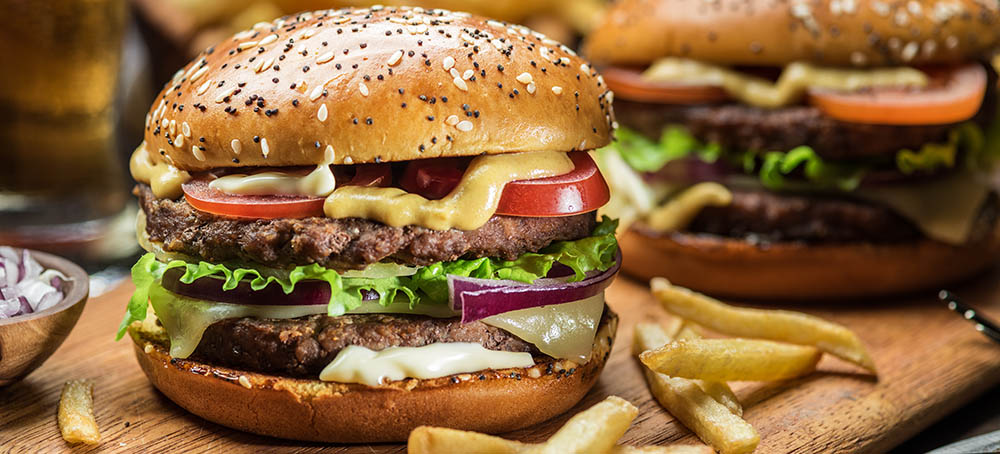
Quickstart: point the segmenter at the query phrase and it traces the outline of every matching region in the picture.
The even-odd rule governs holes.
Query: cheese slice
[[[592,352],[594,339],[604,310],[605,302],[603,292],[590,298],[568,303],[518,310],[496,315],[483,319],[483,323],[501,328],[534,345],[543,353],[556,358],[569,359],[582,364],[589,360]]]
[[[943,178],[917,184],[901,185],[887,185],[883,187],[860,188],[853,193],[861,198],[886,205],[916,225],[927,237],[947,244],[958,245],[964,244],[968,241],[975,222],[984,203],[992,190],[991,186],[978,175],[972,172],[966,171]]]
[[[419,347],[392,347],[379,351],[374,351],[364,347],[352,345],[341,350],[332,362],[323,369],[319,376],[320,380],[344,383],[359,383],[371,386],[377,386],[388,381],[395,381],[407,378],[429,379],[490,369],[527,368],[534,365],[532,354],[525,352],[512,352],[488,350],[477,343],[435,343]]]

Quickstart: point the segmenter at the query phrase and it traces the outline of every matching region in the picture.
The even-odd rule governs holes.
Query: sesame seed
[[[904,61],[909,61],[913,59],[916,55],[919,50],[919,43],[914,41],[915,42],[910,42],[902,49],[901,56]]]
[[[261,149],[264,158],[267,158],[268,155],[270,150],[268,144],[265,137],[260,139]]]
[[[563,91],[562,87],[558,86],[553,86],[552,89],[553,93],[557,95],[561,95],[562,91]]]
[[[455,64],[455,60],[452,56],[447,56],[443,59],[442,64],[443,68],[445,71],[449,71],[453,68]]]
[[[253,388],[249,380],[246,376],[241,375],[238,380],[239,384],[244,387],[248,389],[249,389]]]
[[[240,154],[242,147],[241,142],[237,139],[233,139],[231,142],[231,147],[235,154]]]
[[[462,79],[464,80],[468,80],[475,75],[473,70],[466,70],[462,75]]]
[[[588,74],[589,74],[589,67],[588,65],[584,63],[585,64],[581,64],[579,68],[581,72]]]
[[[326,104],[322,104],[319,109],[317,113],[317,117],[320,122],[324,122],[327,120],[328,116],[328,110]]]
[[[353,161],[352,157],[348,156],[344,158],[343,163],[349,165],[353,164]]]
[[[212,82],[211,80],[208,80],[197,89],[196,92],[197,95],[202,95],[209,89]]]
[[[209,66],[204,66],[193,74],[190,79],[189,79],[192,84],[203,76],[209,70]]]
[[[238,88],[233,86],[232,88],[222,91],[216,96],[215,102],[220,104],[226,102]]]
[[[464,132],[467,132],[472,130],[474,126],[472,122],[467,120],[462,120],[464,121],[459,122],[456,126],[457,129]]]
[[[359,90],[362,95],[368,97],[370,92],[368,87],[364,82],[360,82],[359,85]]]
[[[192,153],[195,157],[197,159],[200,161],[205,161],[205,157],[202,151],[196,146],[192,146]]]
[[[186,122],[182,122],[182,126],[181,130],[183,135],[190,137],[191,137],[191,130],[189,124],[185,121]]]
[[[527,90],[529,94],[534,94],[536,90],[536,86],[534,83],[530,83],[526,86],[526,90]]]
[[[460,78],[457,77],[453,79],[453,84],[461,90],[464,91],[468,91],[468,87],[465,81]]]
[[[533,78],[530,73],[524,72],[517,76],[516,79],[519,82],[523,84],[528,84],[532,82]]]
[[[461,78],[461,75],[456,68],[452,68],[449,70],[449,74],[454,78]]]
[[[257,45],[262,46],[272,43],[278,40],[278,36],[277,34],[273,34],[266,37],[258,42]]]
[[[184,137],[186,136],[180,135],[182,136],[178,136],[174,139],[173,144],[174,146],[179,148],[183,146],[184,142]]]
[[[333,51],[329,51],[317,57],[316,62],[318,64],[322,64],[330,61],[333,60],[334,56],[334,52]]]
[[[240,51],[248,49],[257,46],[258,42],[256,41],[248,41],[240,44],[237,47]]]
[[[393,66],[397,64],[401,59],[403,55],[403,51],[402,50],[398,50],[392,54],[388,60],[387,63],[389,66]]]
[[[318,99],[323,93],[323,86],[321,85],[313,89],[309,96],[309,101],[314,101]]]
[[[450,116],[446,118],[445,123],[452,126],[457,125],[460,119],[457,115],[450,115]]]

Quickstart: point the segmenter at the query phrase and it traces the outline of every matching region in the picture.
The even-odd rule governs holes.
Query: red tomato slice
[[[412,161],[407,165],[399,185],[408,192],[418,194],[430,200],[441,199],[450,193],[459,183],[464,174],[470,160],[461,158],[438,158]]]
[[[609,89],[613,91],[616,97],[640,102],[674,104],[698,104],[722,102],[728,100],[729,96],[721,87],[710,85],[675,84],[658,82],[649,82],[642,79],[640,71],[636,69],[617,67],[607,67],[600,70]]]
[[[868,90],[855,93],[809,90],[809,102],[831,117],[847,122],[870,124],[905,125],[922,125],[955,123],[969,119],[977,113],[983,101],[987,86],[987,73],[980,63],[971,63],[960,67],[943,68],[939,67],[923,69],[931,79],[929,86],[922,89],[888,88]]]
[[[566,174],[540,179],[515,181],[507,184],[501,197],[496,214],[537,217],[558,216],[566,216],[593,211],[607,203],[610,198],[610,192],[607,184],[588,152],[574,152],[569,155],[575,166],[574,170]]]
[[[286,195],[244,195],[228,194],[208,186],[212,178],[206,177],[194,179],[181,185],[188,203],[197,210],[230,217],[260,219],[299,218],[323,216],[324,197],[317,197]],[[371,186],[387,187],[392,181],[391,167],[387,164],[368,164],[356,166],[356,175],[344,185]]]

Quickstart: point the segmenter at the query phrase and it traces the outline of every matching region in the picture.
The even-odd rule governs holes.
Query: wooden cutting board
[[[760,453],[799,453],[884,452],[1000,382],[1000,347],[973,330],[972,326],[944,308],[931,294],[909,299],[805,305],[796,308],[843,323],[857,331],[869,347],[881,374],[877,380],[836,359],[824,359],[817,374],[795,381],[779,383],[738,383],[733,386],[747,409],[745,416],[761,435]],[[151,388],[135,361],[129,340],[115,343],[113,337],[132,287],[128,284],[89,302],[74,332],[51,359],[22,382],[0,390],[0,452],[57,452],[69,449],[59,436],[55,415],[61,385],[69,379],[95,378],[95,407],[104,442],[97,448],[76,448],[73,452],[266,452],[285,453],[348,452],[352,453],[405,452],[403,445],[333,446],[274,439],[236,432],[190,415]],[[640,407],[640,414],[622,441],[631,444],[699,443],[695,437],[659,407],[647,391],[639,365],[629,354],[632,327],[636,322],[664,317],[644,285],[621,278],[608,290],[608,301],[621,318],[617,342],[598,385],[570,414],[589,406],[612,394],[628,399]],[[990,316],[1000,317],[1000,270],[954,290]],[[504,435],[515,440],[540,441],[553,433],[567,418],[568,414],[540,426]]]

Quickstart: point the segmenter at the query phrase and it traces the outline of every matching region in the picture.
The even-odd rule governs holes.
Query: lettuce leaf
[[[655,172],[671,161],[690,156],[711,163],[721,158],[741,168],[748,174],[756,174],[762,185],[777,190],[786,188],[786,177],[801,169],[806,180],[818,189],[834,188],[843,191],[850,191],[856,188],[865,174],[876,165],[871,161],[844,161],[830,162],[823,159],[807,146],[802,146],[786,151],[731,151],[712,144],[703,144],[680,126],[669,126],[664,129],[659,142],[655,142],[634,131],[622,127],[617,130],[618,141],[612,146],[633,169],[642,172]],[[952,129],[947,143],[927,143],[918,151],[903,149],[896,153],[893,164],[904,174],[933,171],[943,167],[954,167],[957,155],[960,150],[965,152],[968,165],[974,169],[987,169],[1000,159],[1000,115],[998,115],[985,133],[975,123],[969,122],[961,124]]]
[[[184,268],[184,273],[179,281],[189,284],[200,278],[211,276],[224,279],[223,290],[232,290],[242,282],[248,282],[253,290],[260,290],[270,285],[279,285],[286,295],[291,293],[298,282],[306,280],[320,280],[330,284],[331,295],[327,311],[330,316],[339,316],[360,306],[363,299],[363,291],[376,291],[379,295],[379,304],[386,305],[392,303],[400,292],[407,297],[411,308],[417,304],[442,304],[448,301],[447,275],[487,279],[511,280],[529,283],[547,275],[556,262],[569,267],[574,273],[572,280],[582,280],[587,272],[607,269],[614,265],[617,243],[614,234],[618,222],[605,216],[590,236],[579,240],[555,242],[538,253],[526,253],[512,261],[484,258],[441,262],[420,268],[414,275],[382,278],[342,277],[334,270],[325,268],[317,264],[296,267],[290,270],[260,269],[204,262],[193,263],[177,260],[166,263],[158,261],[152,253],[144,254],[132,268],[132,279],[137,287],[128,304],[126,314],[119,327],[116,339],[121,339],[130,323],[146,319],[150,287],[161,280],[165,271],[175,268]]]

